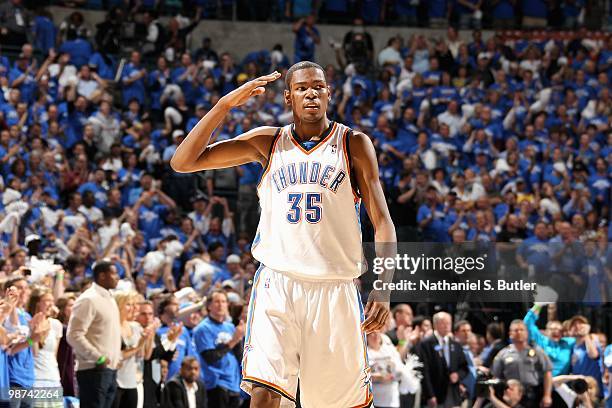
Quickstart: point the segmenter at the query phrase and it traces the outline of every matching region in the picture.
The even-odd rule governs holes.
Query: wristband
[[[32,339],[29,336],[26,340],[30,348],[31,347],[32,347],[34,343]]]
[[[407,344],[407,341],[405,340],[399,340],[398,343],[400,346],[403,346]]]
[[[107,360],[105,356],[101,356],[96,362],[96,365],[101,365],[105,363],[106,361]]]

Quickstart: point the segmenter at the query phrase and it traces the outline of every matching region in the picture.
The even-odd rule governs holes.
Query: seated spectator
[[[193,408],[204,408],[208,407],[205,384],[200,380],[200,365],[196,357],[189,356],[182,359],[180,373],[170,378],[167,382],[164,391],[164,406],[170,408],[178,407]]]

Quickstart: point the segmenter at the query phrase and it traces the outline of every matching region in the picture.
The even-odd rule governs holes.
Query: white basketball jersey
[[[321,280],[338,280],[353,279],[361,274],[362,249],[359,216],[360,201],[356,186],[351,186],[350,167],[347,139],[351,130],[346,126],[332,121],[329,127],[315,146],[308,150],[301,146],[292,125],[285,126],[277,132],[272,145],[269,159],[258,188],[258,193],[262,210],[257,233],[252,248],[253,256],[267,267],[302,279]]]

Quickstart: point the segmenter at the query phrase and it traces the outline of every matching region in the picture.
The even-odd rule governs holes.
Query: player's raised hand
[[[276,71],[274,73],[259,77],[247,82],[221,98],[218,102],[230,108],[235,107],[245,104],[247,100],[253,96],[262,95],[265,91],[265,85],[278,79],[282,75]]]
[[[362,324],[362,330],[367,333],[370,333],[383,330],[388,320],[390,307],[389,302],[379,301],[370,298],[367,303],[364,311],[366,319]]]

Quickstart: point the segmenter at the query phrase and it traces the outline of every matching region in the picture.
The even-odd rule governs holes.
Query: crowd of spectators
[[[438,406],[451,407],[467,406],[480,408],[484,406],[500,408],[513,407],[592,407],[603,406],[604,397],[609,397],[609,369],[612,362],[612,346],[604,347],[607,341],[605,333],[593,333],[587,317],[576,315],[563,322],[557,321],[557,308],[555,303],[544,304],[536,303],[523,318],[511,321],[507,334],[503,323],[495,322],[487,324],[485,335],[475,334],[468,320],[453,321],[451,314],[441,311],[431,317],[414,315],[409,304],[398,304],[393,308],[394,327],[385,334],[373,333],[368,335],[368,350],[371,363],[375,406],[388,407]],[[543,308],[547,309],[547,322],[545,330],[538,329],[537,322]]]
[[[52,4],[91,9],[107,9],[116,6],[129,10],[155,10],[167,16],[182,10],[188,15],[209,19],[234,19],[252,21],[293,21],[315,14],[325,23],[348,24],[354,17],[361,17],[370,25],[404,25],[428,27],[433,25],[456,24],[463,28],[528,28],[539,27],[572,28],[585,23],[588,19],[595,21],[595,26],[600,27],[602,23],[606,23],[602,18],[606,11],[605,1],[588,0],[500,0],[494,1],[472,0],[220,0],[51,0]]]
[[[43,9],[32,19],[19,0],[0,3],[0,43],[18,47],[15,55],[0,54],[0,278],[0,392],[11,386],[62,386],[64,396],[97,396],[86,384],[103,384],[109,403],[118,406],[194,406],[238,406],[247,397],[239,391],[241,351],[247,305],[257,266],[249,251],[258,217],[256,186],[262,170],[258,164],[186,175],[174,173],[168,164],[178,144],[218,99],[247,80],[276,69],[283,74],[293,61],[315,59],[321,45],[314,15],[294,22],[295,50],[291,56],[281,46],[239,54],[234,50],[216,50],[209,38],[187,51],[185,37],[199,21],[179,15],[162,24],[153,10],[141,14],[148,27],[136,37],[138,47],[121,64],[120,41],[127,9],[116,8],[93,30],[77,11],[58,24]],[[386,48],[377,50],[363,21],[357,18],[342,43],[334,44],[338,64],[324,66],[333,97],[327,116],[369,134],[377,150],[382,183],[400,241],[524,243],[515,259],[525,269],[568,272],[570,288],[580,288],[597,307],[611,300],[610,268],[612,257],[610,219],[612,38],[581,30],[563,34],[524,31],[485,38],[478,29],[464,42],[452,26],[441,39],[422,34],[390,38]],[[395,314],[390,333],[369,336],[376,406],[410,406],[417,398],[424,404],[454,406],[467,396],[477,404],[476,369],[508,381],[508,389],[490,398],[494,406],[529,404],[563,395],[572,401],[566,382],[594,378],[598,400],[607,395],[604,357],[612,352],[604,336],[591,336],[587,319],[560,309],[558,317],[549,317],[545,336],[536,327],[540,305],[508,327],[512,345],[502,350],[506,337],[499,327],[487,330],[487,337],[471,335],[468,321],[452,322],[448,313],[415,319]],[[282,100],[283,83],[279,79],[264,94],[233,110],[215,133],[215,140],[227,140],[256,126],[290,124],[293,116]],[[527,376],[512,363],[523,359],[541,371]],[[113,333],[92,317],[101,312],[116,324]],[[500,361],[481,349],[517,354]],[[364,239],[370,236],[366,214],[362,213]],[[446,390],[431,384],[447,384]]]

